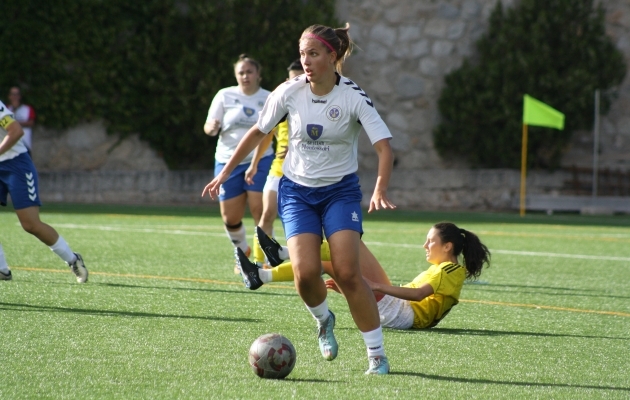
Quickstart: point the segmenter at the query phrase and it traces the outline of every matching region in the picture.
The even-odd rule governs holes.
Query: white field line
[[[179,235],[207,236],[224,237],[226,233],[217,233],[196,231],[146,228],[135,228],[127,226],[88,225],[79,224],[55,224],[56,227],[60,227],[72,229],[78,229],[108,231],[146,233],[155,233]],[[595,255],[587,255],[563,253],[540,252],[494,249],[490,249],[494,254],[501,254],[523,256],[548,257],[610,261],[615,261],[630,262],[630,257],[601,256]],[[423,245],[417,244],[374,242],[370,241],[364,243],[369,246],[386,246],[402,248],[423,249]]]

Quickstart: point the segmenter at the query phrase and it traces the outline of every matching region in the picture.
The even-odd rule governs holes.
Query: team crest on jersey
[[[335,105],[330,105],[326,110],[326,115],[329,120],[333,121],[337,121],[341,118],[342,114],[341,108],[339,106]]]
[[[321,137],[323,133],[323,126],[315,124],[307,124],[307,133],[309,137],[313,140],[320,140]]]
[[[256,111],[257,110],[247,107],[244,106],[243,108],[243,112],[248,116],[246,117],[251,117]]]

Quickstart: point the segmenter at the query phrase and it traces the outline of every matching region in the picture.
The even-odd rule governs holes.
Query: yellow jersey
[[[466,270],[463,266],[449,262],[445,262],[438,265],[432,265],[425,271],[416,277],[412,282],[401,286],[412,288],[417,288],[422,286],[427,283],[432,286],[434,293],[420,301],[409,301],[414,313],[414,321],[412,327],[416,329],[429,328],[437,325],[440,321],[451,309],[454,305],[458,304],[461,290],[466,278]]]
[[[278,154],[286,151],[288,147],[288,139],[289,133],[288,122],[286,120],[278,124],[276,136],[276,156],[274,159],[270,168],[269,175],[277,177],[282,177],[283,175],[282,167],[284,162],[284,157],[280,158]]]

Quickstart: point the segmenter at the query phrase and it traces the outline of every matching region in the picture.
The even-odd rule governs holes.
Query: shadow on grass
[[[413,376],[433,380],[454,382],[480,384],[493,384],[514,386],[545,387],[573,388],[580,389],[610,390],[630,392],[630,388],[624,387],[605,386],[585,385],[580,385],[561,383],[549,383],[529,382],[501,381],[485,379],[477,379],[456,377],[452,377],[419,373],[416,372],[392,371],[390,375],[396,375]]]
[[[86,309],[33,305],[26,304],[8,303],[0,302],[0,310],[24,312],[48,312],[69,313],[100,316],[114,316],[144,318],[162,318],[185,319],[204,320],[230,322],[262,322],[258,319],[242,318],[232,318],[220,317],[202,316],[163,314],[141,312]]]
[[[467,284],[465,288],[483,292],[490,292],[523,294],[526,293],[540,295],[571,297],[607,298],[622,299],[630,299],[630,296],[607,295],[603,294],[593,294],[587,292],[597,292],[593,290],[583,289],[573,289],[557,287],[553,287],[518,285],[485,284]],[[562,292],[556,293],[540,290],[525,290],[528,289],[539,289],[564,291]],[[519,289],[518,291],[500,290],[501,287],[510,288],[515,288]]]
[[[401,330],[391,329],[387,332],[398,333],[407,333],[411,334],[421,332],[441,334],[449,335],[472,336],[521,336],[544,337],[562,337],[577,338],[621,340],[628,341],[630,338],[618,337],[597,336],[585,335],[560,334],[554,333],[529,332],[509,331],[487,330],[471,329],[437,328],[412,330]]]
[[[284,381],[292,382],[296,382],[317,383],[322,383],[326,384],[331,383],[344,383],[344,381],[334,380],[313,379],[307,379],[295,378],[297,379],[289,378],[285,378]]]
[[[236,294],[240,295],[246,293],[255,293],[260,295],[269,296],[296,297],[297,293],[296,292],[290,293],[279,293],[264,291],[252,291],[248,289],[238,290],[228,290],[214,289],[196,288],[174,287],[168,287],[133,285],[109,283],[90,283],[90,286],[101,286],[114,287],[138,289],[154,289],[169,290],[192,291],[196,291],[217,293]]]

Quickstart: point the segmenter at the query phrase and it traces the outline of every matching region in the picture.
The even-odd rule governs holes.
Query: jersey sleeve
[[[257,124],[260,131],[267,134],[273,130],[285,117],[288,113],[286,106],[286,102],[284,98],[284,91],[277,89],[269,95],[261,112],[260,112]]]
[[[392,137],[391,133],[386,125],[374,107],[373,103],[367,95],[362,97],[357,110],[358,119],[368,136],[372,144],[384,139],[391,139]]]
[[[210,122],[213,119],[217,119],[220,121],[222,121],[224,114],[224,98],[223,91],[219,91],[215,96],[210,106],[206,122]]]
[[[6,129],[11,123],[15,121],[13,113],[1,102],[0,103],[0,128],[6,130]]]

